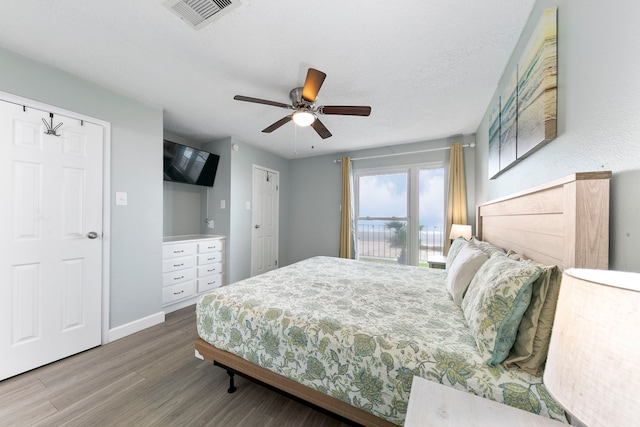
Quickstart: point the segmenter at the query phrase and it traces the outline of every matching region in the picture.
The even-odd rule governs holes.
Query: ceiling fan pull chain
[[[293,154],[296,155],[297,155],[297,126],[294,126],[294,149]]]

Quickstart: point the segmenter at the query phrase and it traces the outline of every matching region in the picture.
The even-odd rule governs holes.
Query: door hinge
[[[278,264],[278,262],[276,259],[275,261],[275,266],[279,265]]]
[[[279,185],[276,185],[276,191],[280,190],[279,189]]]

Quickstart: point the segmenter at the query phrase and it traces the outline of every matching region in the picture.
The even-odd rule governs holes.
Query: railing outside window
[[[357,231],[359,259],[367,261],[388,262],[397,262],[405,265],[404,258],[406,251],[406,227],[390,227],[389,224],[397,223],[397,221],[387,223],[359,221]],[[421,266],[427,264],[427,257],[433,255],[442,255],[444,240],[442,226],[436,225],[421,225],[419,235],[419,261]]]

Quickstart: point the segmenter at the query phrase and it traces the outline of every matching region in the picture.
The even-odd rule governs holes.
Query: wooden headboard
[[[575,174],[526,191],[479,205],[477,209],[476,234],[480,239],[494,244],[507,250],[511,249],[545,265],[557,265],[562,269],[573,267],[600,269],[608,269],[609,237],[609,189],[612,172],[589,172]]]

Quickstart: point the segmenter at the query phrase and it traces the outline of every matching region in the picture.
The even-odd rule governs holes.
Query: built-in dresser
[[[225,237],[213,235],[185,235],[181,236],[168,236],[163,239],[163,290],[162,301],[164,313],[168,313],[194,304],[199,296],[213,289],[225,285]]]

